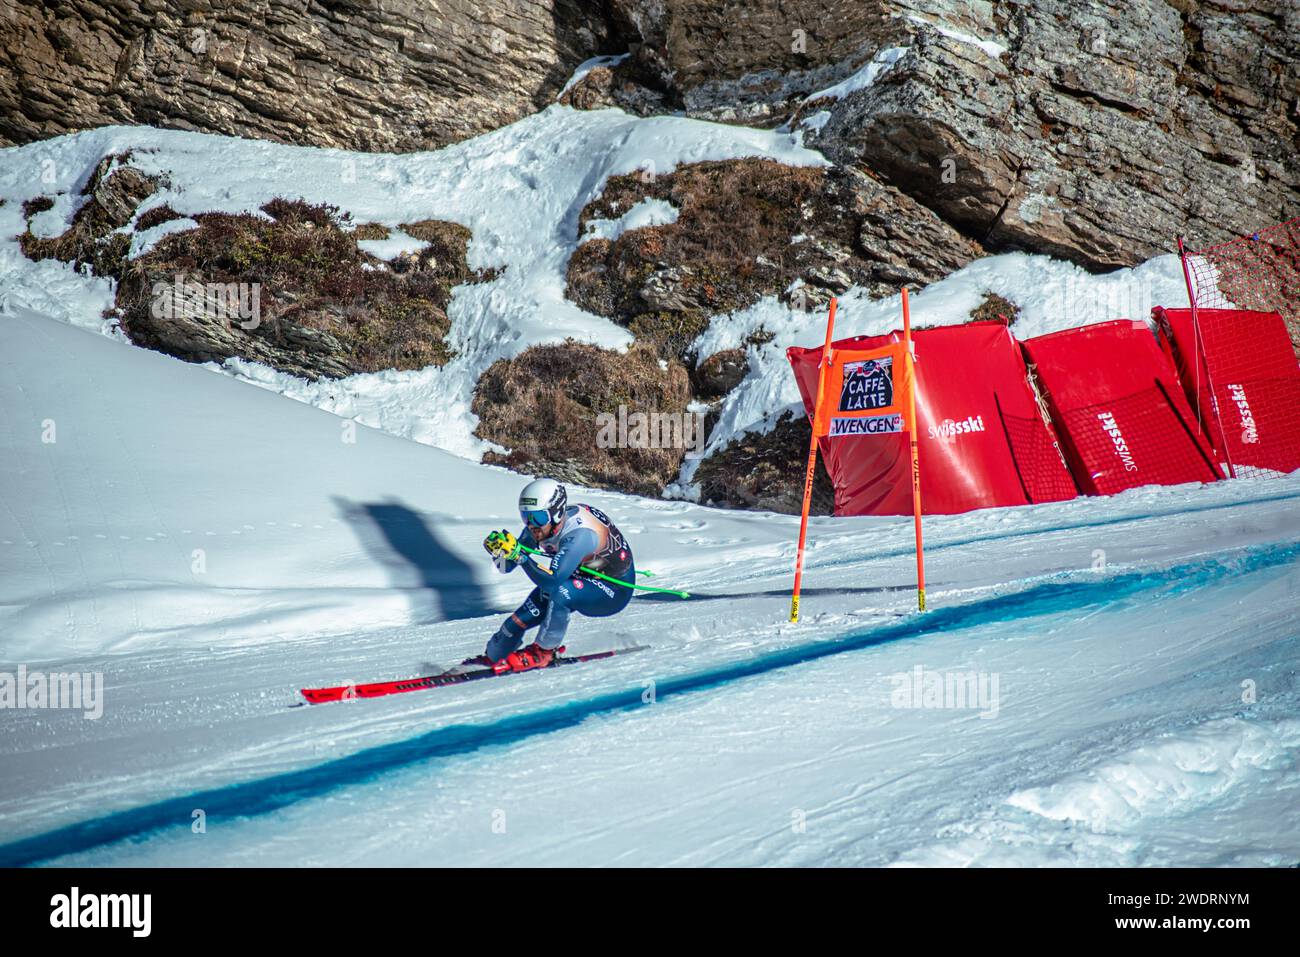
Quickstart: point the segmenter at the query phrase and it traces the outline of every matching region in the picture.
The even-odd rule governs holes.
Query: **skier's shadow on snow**
[[[335,502],[341,513],[353,526],[362,544],[376,561],[387,568],[393,585],[428,589],[436,595],[441,611],[439,618],[447,620],[478,617],[510,611],[491,602],[469,563],[465,559],[442,543],[423,516],[396,500],[366,503],[357,503],[336,497]]]
[[[727,600],[756,597],[788,597],[791,593],[790,588],[761,591],[750,591],[716,594],[691,591],[688,598],[662,593],[643,593],[636,596],[639,601],[660,601],[665,602]],[[911,584],[892,586],[801,588],[801,595],[836,595],[877,594],[895,592],[915,591],[917,585]]]

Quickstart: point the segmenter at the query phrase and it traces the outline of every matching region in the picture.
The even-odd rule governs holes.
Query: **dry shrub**
[[[277,221],[287,226],[308,224],[314,227],[329,228],[348,218],[347,214],[340,214],[339,207],[329,204],[309,204],[302,200],[293,200],[282,197],[275,197],[261,207],[262,211]]]
[[[813,167],[790,167],[764,158],[688,164],[669,174],[649,178],[637,173],[610,178],[601,195],[586,206],[578,218],[580,234],[592,219],[614,219],[648,197],[669,202],[680,212],[675,223],[626,231],[614,241],[595,239],[582,244],[571,258],[567,272],[567,295],[581,306],[624,325],[666,357],[685,358],[691,341],[712,315],[749,306],[763,296],[779,294],[813,265],[825,265],[826,252],[815,244],[790,244],[793,235],[812,232],[849,255],[856,244],[856,225],[841,196],[828,187],[825,169]],[[646,292],[649,280],[660,282],[667,269],[673,300],[669,309]]]
[[[763,158],[689,164],[670,174],[649,178],[637,173],[611,178],[600,196],[585,207],[579,217],[580,234],[592,218],[615,219],[641,200],[652,198],[670,202],[680,213],[674,223],[628,231],[613,242],[598,247],[595,240],[579,248],[585,255],[570,267],[571,296],[577,301],[584,299],[583,289],[597,252],[604,248],[610,272],[626,281],[639,279],[635,266],[654,261],[686,266],[719,287],[718,300],[725,309],[751,304],[761,295],[780,291],[781,270],[757,267],[758,257],[779,263],[790,247],[790,238],[808,227],[804,214],[808,204],[819,205],[825,173],[818,167],[790,167]],[[634,286],[613,297],[624,309],[638,289]],[[759,287],[736,280],[761,276],[768,280]],[[836,238],[853,243],[851,230]]]
[[[997,321],[1009,326],[1019,318],[1021,308],[1016,304],[997,294],[990,291],[985,293],[982,303],[970,312],[971,321]]]
[[[54,198],[42,195],[24,201],[22,205],[22,214],[25,220],[29,220],[34,216],[50,209],[54,206]]]
[[[636,344],[625,354],[570,340],[560,344],[531,347],[514,358],[496,361],[480,378],[471,409],[480,419],[475,435],[509,449],[506,455],[489,454],[484,460],[527,472],[558,474],[592,485],[654,496],[677,477],[685,450],[680,448],[600,448],[597,443],[599,413],[617,414],[621,405],[631,412],[683,413],[690,398],[686,370],[677,362],[663,369],[657,352]]]
[[[661,311],[640,313],[628,324],[628,328],[637,339],[654,349],[659,356],[666,358],[685,357],[693,341],[709,326],[709,315],[699,309],[686,312]]]
[[[130,244],[130,236],[115,231],[129,222],[140,203],[157,189],[158,181],[125,164],[130,154],[106,156],[100,161],[83,191],[88,198],[74,216],[71,226],[57,237],[37,237],[27,228],[19,238],[20,249],[28,258],[36,261],[53,258],[79,268],[88,267],[98,275],[118,278],[122,274]],[[35,212],[50,208],[53,202],[41,197],[28,202]]]
[[[353,232],[354,239],[358,241],[379,241],[386,240],[390,234],[389,228],[379,223],[369,222],[357,226]]]
[[[185,218],[166,203],[143,212],[136,220],[134,228],[137,232],[144,231],[170,221]]]
[[[287,349],[296,327],[330,334],[341,346],[341,354],[330,355],[331,364],[354,372],[420,368],[445,363],[453,354],[445,340],[450,324],[445,312],[454,285],[472,277],[464,258],[469,232],[456,223],[438,231],[430,220],[428,232],[439,237],[432,247],[422,251],[399,272],[357,248],[357,232],[346,229],[348,217],[333,206],[276,198],[261,208],[271,219],[249,214],[210,213],[196,214],[197,228],[165,237],[155,248],[135,262],[117,297],[124,330],[142,344],[180,355],[167,344],[167,329],[149,315],[152,285],[181,272],[199,282],[262,284],[262,325],[248,333]]]
[[[807,454],[811,436],[811,427],[806,416],[786,413],[770,432],[746,434],[704,460],[695,473],[694,480],[701,490],[701,502],[715,506],[796,514],[801,511]],[[823,464],[816,471],[811,507],[812,514],[831,514],[834,506],[834,490]]]

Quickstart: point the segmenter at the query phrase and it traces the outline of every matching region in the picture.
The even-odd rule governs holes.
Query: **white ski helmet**
[[[563,519],[567,501],[567,493],[563,485],[551,479],[539,478],[526,485],[519,495],[518,504],[519,512],[526,525],[539,528],[549,524],[557,524]]]

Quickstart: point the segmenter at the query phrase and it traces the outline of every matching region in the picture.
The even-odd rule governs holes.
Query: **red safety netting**
[[[983,322],[915,331],[918,434],[923,512],[930,514],[949,514],[980,508],[1075,498],[1077,491],[1038,406],[1018,344],[1004,324]],[[899,515],[912,513],[910,461],[906,434],[874,434],[821,438],[818,449],[835,489],[837,515]],[[822,348],[787,350],[808,414],[814,410]],[[886,336],[858,337],[834,342],[833,349],[869,350],[901,341],[901,332]]]
[[[1045,412],[1037,412],[1029,416],[1007,414],[1004,410],[1001,416],[1009,445],[1023,482],[1027,500],[1031,502],[1059,501],[1077,497],[1078,490],[1070,472],[1065,466],[1063,453],[1053,431],[1045,422]]]
[[[1177,365],[1180,379],[1202,430],[1228,474],[1238,477],[1264,477],[1288,473],[1300,467],[1300,373],[1283,320],[1276,312],[1199,308],[1195,324],[1191,309],[1157,309],[1152,311],[1166,349]]]
[[[1296,353],[1300,356],[1300,219],[1293,219],[1239,238],[1194,252],[1186,251],[1184,258],[1190,278],[1190,298],[1197,308],[1239,309],[1266,312],[1279,312],[1286,324]]]
[[[1213,481],[1219,477],[1209,445],[1198,435],[1196,420],[1184,397],[1173,364],[1145,324],[1139,321],[1119,320],[1066,330],[1030,339],[1022,344],[1037,374],[1078,488],[1090,494],[1110,494],[1141,485]]]

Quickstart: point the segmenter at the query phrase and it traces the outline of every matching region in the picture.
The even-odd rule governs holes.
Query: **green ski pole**
[[[669,594],[684,598],[690,598],[689,592],[636,584],[623,581],[603,574],[585,566],[579,566],[579,571],[606,581],[626,587],[642,590]],[[519,544],[520,551],[531,554],[546,557],[544,552]]]

